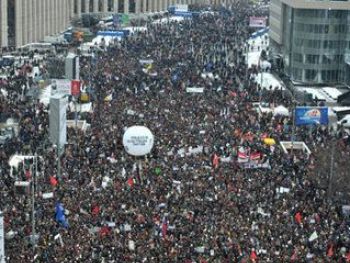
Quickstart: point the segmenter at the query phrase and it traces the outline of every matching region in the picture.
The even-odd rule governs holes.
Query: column
[[[103,0],[102,3],[102,12],[107,13],[108,11],[108,0]]]
[[[16,47],[19,47],[23,45],[22,27],[23,23],[23,16],[22,12],[23,2],[22,0],[17,0],[15,3],[15,28],[16,32],[15,39],[16,44],[15,42]]]
[[[164,1],[160,0],[155,1],[157,2],[157,11],[162,11],[163,9],[163,3],[162,2]]]
[[[69,0],[68,6],[69,12],[69,17],[72,19],[75,15],[75,8],[77,0]]]
[[[44,21],[42,15],[43,17],[43,10],[42,6],[44,4],[40,2],[42,1],[36,1],[37,7],[36,6],[37,14],[37,23],[38,29],[37,27],[36,35],[37,41],[42,40],[43,38],[43,25]]]
[[[141,0],[135,0],[135,13],[137,14],[141,13]]]
[[[48,7],[48,3],[49,2],[45,1],[42,3],[43,17],[42,26],[43,36],[46,36],[47,32],[48,17],[47,14],[48,10],[47,5]]]
[[[32,23],[33,27],[32,34],[32,42],[38,42],[38,16],[39,16],[37,8],[38,7],[37,4],[38,1],[37,0],[33,0],[32,3]]]
[[[21,23],[22,23],[21,27],[22,27],[29,24],[29,20],[30,16],[28,15],[29,9],[29,1],[16,1],[16,3],[18,2],[22,2],[21,5],[21,11],[18,11],[19,12],[21,12],[22,18]],[[23,34],[21,31],[22,37],[22,41],[24,42],[28,42],[29,37],[29,32],[28,30],[24,30]],[[16,28],[16,37],[17,39],[17,34],[19,34],[19,30],[18,32]],[[16,16],[17,16],[17,9],[16,11]]]
[[[150,4],[151,8],[152,11],[150,12],[156,12],[156,8],[157,4],[156,1],[158,0],[150,0]]]
[[[61,9],[61,4],[62,0],[56,0],[56,21],[57,21],[56,25],[56,29],[54,33],[55,34],[59,32],[62,26],[62,21],[61,14],[62,16]]]
[[[63,8],[63,12],[64,16],[63,14],[64,24],[64,30],[66,30],[66,28],[67,28],[71,10],[69,7],[68,2],[68,0],[64,0]]]
[[[93,0],[93,11],[94,13],[99,12],[99,0]]]
[[[81,0],[76,0],[77,2],[77,12],[76,13],[79,18],[81,15],[82,9]]]
[[[144,13],[148,12],[147,11],[147,0],[143,0],[142,11]]]
[[[89,4],[90,0],[87,0],[83,1],[83,11],[81,12],[85,13],[89,13]]]
[[[33,4],[32,0],[25,0],[24,7],[25,5],[24,13],[25,17],[24,18],[26,22],[23,26],[24,33],[26,34],[26,37],[23,38],[23,42],[28,43],[34,42],[32,41],[33,33],[33,18],[32,14]]]
[[[119,11],[118,7],[119,9],[119,0],[113,0],[113,11],[114,13],[118,13]]]
[[[56,22],[55,31],[53,32],[51,32],[51,34],[55,34],[59,32],[61,27],[60,12],[60,1],[62,0],[55,0],[55,9],[53,10],[57,10],[53,13],[55,13]]]
[[[0,30],[1,34],[0,38],[1,42],[0,43],[0,47],[7,47],[8,45],[8,24],[7,5],[7,1],[0,1],[1,6],[0,7],[0,12],[1,10],[0,17],[0,23],[1,27]]]
[[[148,0],[147,3],[148,1],[147,10],[148,8],[148,12],[153,12],[153,5],[152,0]]]
[[[52,34],[56,29],[56,19],[55,12],[54,10],[56,9],[55,2],[57,0],[50,0],[50,4],[49,11],[50,16],[49,20],[51,21],[50,26],[50,28],[47,34],[48,35]]]
[[[124,13],[127,14],[129,13],[129,0],[124,0]]]
[[[163,5],[163,10],[166,11],[168,9],[169,5],[169,1],[167,0],[161,0],[164,2]]]

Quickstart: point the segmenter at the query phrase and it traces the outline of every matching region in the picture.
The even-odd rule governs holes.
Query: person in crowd
[[[57,158],[57,150],[49,141],[48,109],[42,102],[22,99],[22,86],[27,87],[28,80],[25,75],[11,76],[6,83],[2,82],[0,87],[8,91],[6,95],[0,95],[1,117],[19,119],[17,136],[0,146],[0,182],[2,191],[0,206],[4,216],[6,258],[8,262],[244,262],[350,262],[349,218],[343,213],[339,204],[330,200],[325,178],[316,173],[329,168],[329,152],[333,142],[342,159],[349,160],[349,146],[337,139],[328,127],[295,128],[295,138],[305,142],[313,152],[310,156],[298,151],[283,152],[278,142],[292,139],[292,118],[257,112],[253,103],[262,100],[271,106],[283,104],[291,110],[294,102],[287,96],[282,96],[279,90],[271,89],[263,91],[252,77],[257,72],[245,64],[245,42],[249,35],[248,17],[255,12],[243,4],[232,7],[232,14],[210,13],[189,20],[160,24],[147,22],[147,32],[139,32],[109,47],[103,52],[94,52],[93,57],[80,59],[81,79],[88,91],[94,109],[84,117],[92,126],[86,131],[68,128],[68,142],[61,157]],[[122,145],[122,137],[125,129],[133,125],[144,125],[154,133],[155,143],[152,152],[146,157],[133,157],[127,154]],[[14,187],[16,181],[35,182],[35,237],[32,231],[31,188]],[[10,167],[9,159],[14,154],[39,156],[36,170],[33,163],[21,163],[16,167]],[[345,178],[349,175],[345,161],[339,161],[334,169]],[[262,138],[273,138],[277,143],[272,146],[263,143]],[[248,158],[248,166],[241,163],[242,149]],[[188,93],[189,88],[203,88],[203,93]],[[147,66],[141,60],[153,60]],[[50,198],[45,198],[48,192],[53,194]],[[61,171],[56,168],[60,161]],[[34,80],[30,85],[38,85]]]

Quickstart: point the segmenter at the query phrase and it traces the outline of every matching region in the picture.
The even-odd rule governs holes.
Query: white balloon
[[[150,130],[146,127],[142,126],[133,126],[128,128],[125,132],[123,136],[123,144],[125,149],[128,154],[135,156],[142,156],[147,154],[150,153],[153,147],[154,143],[154,136]]]

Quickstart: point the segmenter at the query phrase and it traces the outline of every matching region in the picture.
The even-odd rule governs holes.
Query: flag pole
[[[37,156],[36,153],[34,157],[33,155],[32,157],[34,161],[35,170],[32,177],[32,243],[33,255],[34,257],[36,246],[36,239],[35,234],[36,236],[35,229],[35,224],[36,226],[35,217],[35,181],[37,177]]]

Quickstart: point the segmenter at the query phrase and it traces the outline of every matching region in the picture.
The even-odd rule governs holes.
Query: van
[[[340,126],[342,126],[346,128],[350,128],[350,114],[349,114],[347,115],[346,115],[339,121],[336,123]]]
[[[15,57],[10,55],[6,56],[2,56],[4,57],[0,58],[0,67],[10,67],[14,64],[15,60]]]

